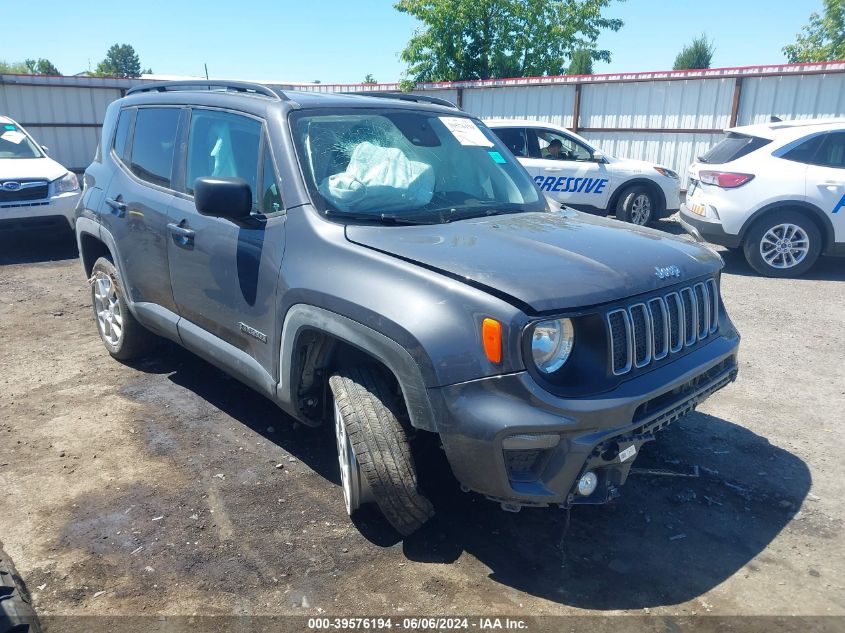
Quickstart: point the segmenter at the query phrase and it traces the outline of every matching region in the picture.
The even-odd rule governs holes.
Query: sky
[[[299,82],[360,83],[369,72],[380,82],[398,82],[405,67],[398,57],[417,25],[414,19],[395,10],[390,0],[323,0],[308,2],[285,0],[198,0],[145,1],[38,0],[38,23],[27,29],[25,20],[32,16],[33,0],[0,0],[3,30],[0,40],[0,59],[9,62],[42,57],[50,59],[64,75],[94,69],[112,43],[130,43],[139,55],[142,66],[161,74],[202,75],[205,62],[211,77]],[[785,63],[781,47],[793,41],[812,11],[821,11],[822,0],[614,0],[605,11],[605,16],[620,18],[626,23],[618,33],[603,32],[597,45],[611,51],[612,62],[595,64],[594,73],[668,70],[683,45],[704,31],[715,44],[713,67]]]

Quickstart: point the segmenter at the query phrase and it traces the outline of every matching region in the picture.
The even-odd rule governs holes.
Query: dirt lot
[[[565,539],[566,513],[556,509],[508,514],[481,498],[460,492],[443,462],[435,460],[423,477],[439,513],[428,527],[403,542],[373,513],[352,524],[343,511],[331,431],[297,428],[268,401],[188,353],[167,345],[157,358],[129,367],[110,359],[96,335],[85,281],[71,241],[40,243],[34,237],[0,242],[0,538],[22,572],[41,615],[236,614],[362,615],[453,614],[764,614],[845,615],[845,481],[842,457],[845,452],[845,261],[826,260],[801,281],[778,281],[754,277],[738,255],[725,252],[724,299],[743,336],[740,379],[644,449],[636,465],[690,474],[697,465],[699,477],[633,475],[615,505],[574,509]]]

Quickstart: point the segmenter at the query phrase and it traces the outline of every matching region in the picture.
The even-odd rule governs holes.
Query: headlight
[[[666,177],[674,179],[679,179],[678,173],[674,171],[667,168],[658,166],[654,166],[655,171]]]
[[[74,173],[68,172],[62,177],[54,182],[54,189],[55,195],[70,192],[79,191],[79,185],[77,177]]]
[[[532,355],[535,364],[540,371],[546,374],[553,373],[565,364],[571,353],[574,341],[574,330],[571,320],[567,318],[562,318],[538,322],[534,327],[532,337]]]

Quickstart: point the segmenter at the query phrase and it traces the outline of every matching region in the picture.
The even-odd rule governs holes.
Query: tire
[[[626,222],[641,226],[646,226],[658,217],[658,213],[657,202],[652,192],[647,188],[643,186],[635,186],[623,191],[617,204],[616,213],[617,219]]]
[[[416,471],[406,429],[396,415],[397,405],[387,382],[376,367],[364,365],[341,370],[330,378],[329,383],[334,399],[335,408],[341,424],[336,423],[336,433],[340,433],[341,426],[345,429],[355,461],[350,483],[354,485],[356,478],[363,484],[359,503],[374,501],[390,524],[404,537],[416,531],[434,515],[433,505],[418,491]],[[343,471],[343,457],[340,452],[343,442],[339,436],[338,441],[340,466]],[[357,510],[356,503],[347,504],[347,510],[351,516]],[[346,487],[347,481],[341,473],[345,502],[348,497]]]
[[[40,633],[41,629],[29,595],[11,560],[2,548],[2,543],[0,543],[0,633]]]
[[[92,303],[96,325],[102,341],[111,356],[122,361],[132,360],[148,354],[154,348],[158,341],[157,337],[143,327],[134,317],[128,308],[123,287],[114,264],[108,258],[100,257],[94,264],[90,279]]]
[[[822,247],[822,236],[816,224],[809,218],[800,212],[788,210],[777,210],[767,213],[756,221],[749,230],[743,242],[743,252],[748,263],[755,271],[764,276],[778,278],[792,278],[800,276],[812,267],[819,257]]]

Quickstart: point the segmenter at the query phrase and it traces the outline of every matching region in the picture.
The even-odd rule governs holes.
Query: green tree
[[[712,41],[708,40],[706,34],[702,33],[699,37],[694,38],[690,44],[685,46],[677,56],[673,68],[675,70],[698,69],[705,69],[710,68],[712,59],[715,49]]]
[[[60,71],[46,58],[39,58],[38,60],[30,59],[25,59],[25,64],[30,74],[49,75],[61,75]]]
[[[128,44],[114,44],[108,50],[104,60],[100,62],[94,72],[95,75],[103,76],[124,77],[138,77],[141,73],[141,67],[139,58],[132,46]]]
[[[811,13],[808,23],[796,37],[796,43],[785,46],[782,50],[790,63],[824,61],[845,59],[845,0],[824,0],[824,15],[822,16],[815,12]]]
[[[571,75],[588,75],[593,74],[593,63],[591,51],[584,49],[573,52],[571,61],[566,74]]]
[[[379,83],[377,81],[371,73],[367,73],[367,74],[364,79],[363,84],[375,84]]]
[[[0,73],[11,74],[26,74],[30,72],[24,62],[7,62],[3,60],[0,60]]]
[[[592,48],[603,29],[618,31],[624,23],[620,20],[603,17],[602,11],[613,0],[398,0],[393,7],[416,18],[423,24],[414,33],[400,57],[408,66],[407,79],[417,82],[463,80],[562,74],[575,51]],[[610,61],[610,52],[606,50],[592,50],[592,59]]]

